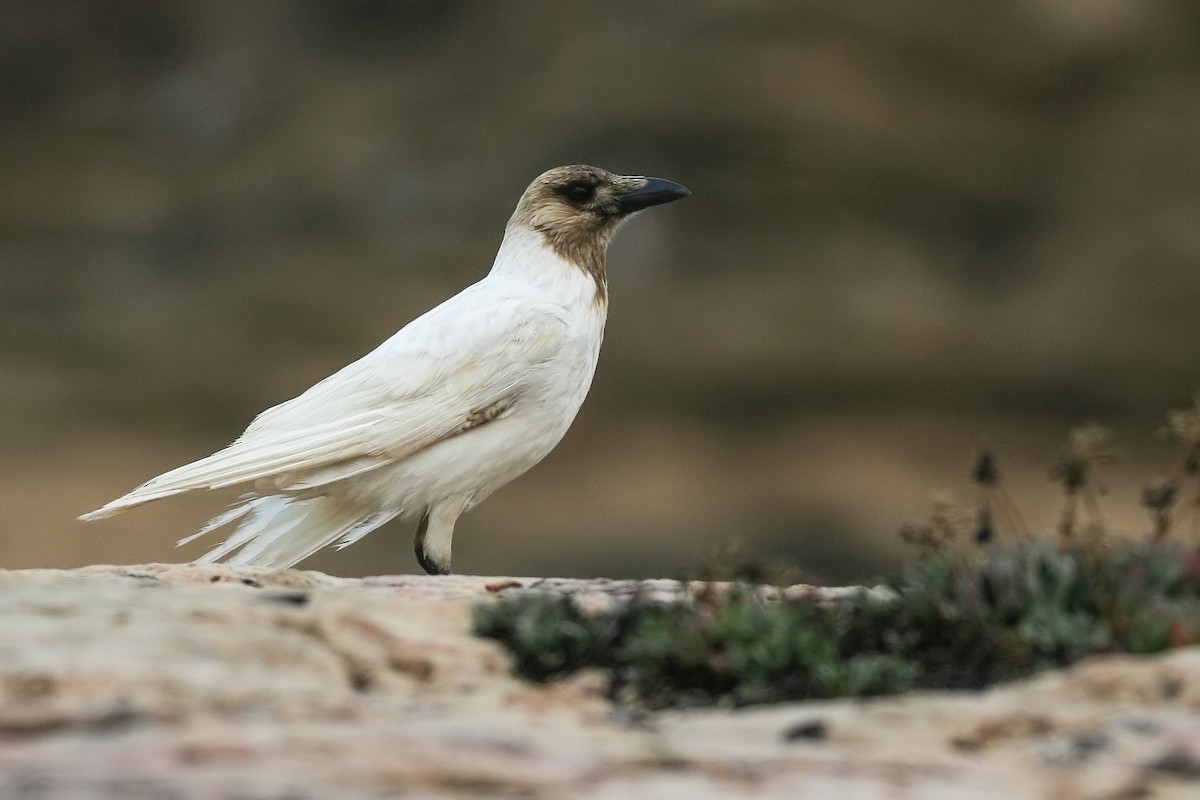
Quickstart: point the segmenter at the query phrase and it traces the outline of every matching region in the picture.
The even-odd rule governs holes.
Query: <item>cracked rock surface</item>
[[[671,581],[644,582],[405,576],[342,580],[319,573],[201,565],[142,565],[0,572],[0,798],[24,800],[71,798],[238,798],[244,800],[407,797],[664,798],[1200,798],[1200,650],[1193,648],[1154,658],[1110,657],[980,694],[930,693],[870,701],[834,701],[640,715],[613,707],[605,700],[603,677],[591,673],[545,688],[513,679],[500,646],[469,635],[471,605],[514,591],[572,592],[587,606],[618,602],[636,589],[686,598],[688,588]]]

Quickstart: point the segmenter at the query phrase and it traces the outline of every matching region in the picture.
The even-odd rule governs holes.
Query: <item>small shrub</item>
[[[624,606],[599,615],[583,615],[569,597],[537,594],[507,598],[475,610],[475,632],[502,641],[514,656],[517,673],[536,682],[557,679],[586,666],[609,669],[611,694],[654,708],[721,703],[740,705],[814,698],[892,694],[914,688],[978,689],[1102,652],[1149,653],[1200,641],[1200,550],[1127,541],[1114,543],[1102,551],[1036,540],[989,545],[975,562],[941,551],[918,556],[883,592],[864,590],[839,600],[768,601],[758,588],[745,583],[702,591],[694,602],[665,603],[634,599]]]
[[[517,673],[534,681],[555,680],[587,666],[609,670],[611,696],[655,708],[719,703],[739,705],[814,698],[892,694],[911,689],[978,689],[1105,652],[1149,653],[1200,642],[1200,547],[1171,541],[1170,534],[1200,507],[1200,398],[1192,407],[1169,415],[1165,435],[1180,446],[1180,462],[1169,479],[1150,484],[1142,496],[1154,527],[1144,539],[1114,537],[1105,527],[1098,499],[1106,490],[1099,468],[1113,458],[1107,431],[1093,424],[1074,430],[1051,475],[1063,488],[1064,502],[1055,538],[1033,539],[1003,484],[992,453],[984,451],[971,473],[977,496],[971,507],[939,502],[929,522],[905,525],[900,535],[918,551],[901,572],[877,590],[864,590],[836,599],[771,600],[760,584],[782,574],[776,568],[742,563],[728,553],[707,567],[694,600],[666,603],[638,597],[605,613],[585,615],[569,597],[526,593],[475,609],[474,631],[502,642],[513,655]],[[1081,503],[1089,518],[1086,527],[1077,523]],[[1016,534],[1003,537],[1002,519]]]

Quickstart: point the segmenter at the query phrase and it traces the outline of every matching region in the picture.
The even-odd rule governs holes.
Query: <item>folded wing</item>
[[[417,319],[375,350],[295,398],[260,414],[234,443],[212,455],[163,474],[80,519],[98,519],[147,502],[187,492],[258,483],[283,494],[319,491],[321,487],[389,465],[469,428],[480,411],[517,396],[531,371],[551,358],[564,341],[566,325],[556,311],[485,294],[477,285]]]

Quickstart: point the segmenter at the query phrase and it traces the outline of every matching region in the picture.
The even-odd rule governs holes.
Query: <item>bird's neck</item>
[[[599,304],[607,304],[607,284],[605,270],[605,253],[603,248],[585,264],[562,252],[545,233],[518,225],[509,225],[499,249],[490,274],[499,277],[514,279],[545,288],[569,301],[574,300],[577,294],[579,300]]]

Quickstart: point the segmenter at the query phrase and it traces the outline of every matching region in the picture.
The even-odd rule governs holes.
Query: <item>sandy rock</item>
[[[609,705],[601,673],[584,673],[550,687],[528,685],[510,676],[507,657],[496,644],[469,635],[470,607],[513,592],[570,593],[591,608],[622,602],[637,592],[685,600],[696,587],[675,582],[587,581],[465,576],[340,579],[313,572],[160,564],[0,572],[0,797],[45,800],[69,798],[327,798],[408,797],[751,798],[1176,798],[1200,796],[1200,650],[1183,650],[1158,658],[1106,657],[1068,671],[977,694],[927,693],[881,700],[797,703],[758,708],[638,714]]]

